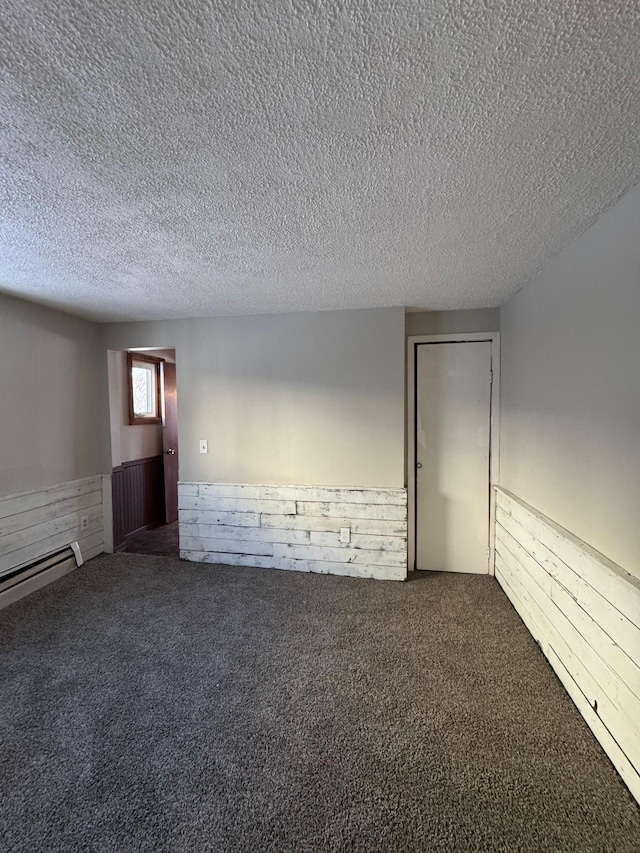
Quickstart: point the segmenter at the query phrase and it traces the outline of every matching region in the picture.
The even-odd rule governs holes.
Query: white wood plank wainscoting
[[[49,488],[12,495],[0,499],[0,606],[5,606],[76,568],[76,561],[68,559],[40,572],[38,566],[28,568],[34,575],[9,587],[9,579],[18,569],[75,541],[79,544],[82,557],[85,561],[104,551],[102,476],[94,476],[57,485]]]
[[[496,488],[495,576],[540,647],[603,748],[636,799],[640,802],[640,580],[612,562],[506,490]]]
[[[390,580],[405,580],[407,575],[407,505],[406,490],[402,488],[384,489],[363,488],[225,484],[182,482],[178,484],[179,508],[180,556],[187,560],[243,566],[272,568]]]

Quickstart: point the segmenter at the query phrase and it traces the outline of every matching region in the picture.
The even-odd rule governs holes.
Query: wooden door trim
[[[163,392],[162,399],[163,403],[162,418],[162,447],[163,465],[165,477],[165,522],[168,523],[177,520],[178,490],[177,486],[179,479],[179,460],[180,456],[179,445],[179,425],[177,391],[177,367],[176,363],[165,362],[163,366]],[[175,456],[167,457],[167,432],[169,428],[169,420],[167,416],[167,371],[173,372],[173,390],[175,394],[175,402],[174,409],[176,438],[175,447]],[[170,487],[174,484],[173,475],[170,483],[167,474],[173,473],[175,469],[175,488]],[[168,499],[170,488],[172,500]],[[172,511],[175,507],[175,519]],[[176,464],[169,464],[170,459]]]
[[[416,491],[415,486],[416,422],[417,373],[416,369],[417,347],[422,344],[443,343],[491,342],[491,360],[493,379],[491,392],[490,415],[490,481],[487,485],[489,490],[489,553],[488,574],[494,575],[495,551],[494,547],[495,531],[495,496],[493,486],[499,484],[500,444],[499,430],[500,426],[500,332],[487,332],[485,333],[468,333],[408,336],[406,344],[407,350],[406,374],[407,380],[406,392],[407,404],[407,462],[406,481],[408,496],[408,571],[415,571],[416,547]]]
[[[164,359],[159,357],[152,356],[142,352],[127,351],[127,393],[128,405],[129,425],[149,425],[162,423],[162,367],[164,363]],[[132,380],[132,370],[134,360],[148,363],[154,366],[155,370],[156,405],[156,416],[150,417],[136,417],[134,409],[133,387]]]

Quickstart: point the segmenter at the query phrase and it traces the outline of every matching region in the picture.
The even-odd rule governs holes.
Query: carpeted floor
[[[430,574],[405,584],[188,564],[170,558],[122,554],[97,558],[87,566],[0,612],[1,684],[0,848],[4,851],[279,851],[434,851],[561,851],[639,853],[640,812],[497,584],[489,577]]]

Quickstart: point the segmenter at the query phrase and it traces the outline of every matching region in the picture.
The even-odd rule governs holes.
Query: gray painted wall
[[[429,312],[407,312],[405,319],[406,336],[445,334],[491,332],[500,330],[500,308],[488,309]]]
[[[107,345],[111,350],[138,347],[176,347],[181,479],[223,482],[402,487],[404,480],[404,309],[398,308],[265,316],[231,317],[107,325]],[[198,439],[208,439],[209,455],[198,454]]]
[[[570,245],[505,305],[501,311],[502,361],[501,478],[503,485],[626,569],[640,575],[640,253],[640,188],[635,188]]]
[[[0,294],[0,496],[48,486],[108,471],[108,421],[105,348],[101,326],[54,310]]]

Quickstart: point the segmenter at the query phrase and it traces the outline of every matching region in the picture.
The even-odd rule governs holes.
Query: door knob
[[[422,464],[421,462],[417,462],[416,464],[416,468],[422,468]]]
[[[175,455],[175,450],[173,449],[167,449],[166,451],[165,449],[165,454],[170,455]]]

